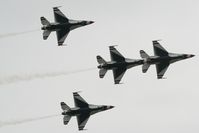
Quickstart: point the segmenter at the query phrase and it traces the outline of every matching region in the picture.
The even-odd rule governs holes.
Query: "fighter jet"
[[[63,44],[66,38],[70,31],[76,29],[76,28],[88,25],[94,23],[93,21],[87,21],[81,20],[83,21],[76,20],[72,20],[67,18],[58,8],[59,7],[54,7],[53,9],[54,13],[54,17],[55,21],[54,23],[50,23],[45,17],[41,17],[41,22],[43,26],[41,29],[44,30],[43,35],[43,39],[46,40],[52,31],[56,31],[57,36],[58,46],[64,45]]]
[[[67,125],[70,120],[72,116],[76,116],[79,130],[83,130],[90,116],[96,113],[110,109],[111,109],[115,106],[99,105],[95,105],[89,104],[77,93],[79,92],[74,92],[73,94],[75,106],[74,108],[71,108],[63,102],[61,102],[61,106],[62,110],[63,110],[62,115],[64,115],[63,120],[64,125]]]
[[[108,70],[112,70],[113,72],[114,82],[115,84],[119,84],[123,76],[127,69],[128,69],[135,66],[143,64],[143,60],[135,59],[130,59],[126,58],[121,54],[120,54],[114,46],[109,46],[110,53],[111,59],[112,60],[108,62],[104,60],[101,56],[98,55],[97,57],[97,61],[99,64],[98,68],[100,69],[99,72],[99,77],[102,78],[104,77],[107,71]]]
[[[162,79],[166,71],[170,64],[175,62],[189,58],[194,57],[194,55],[190,54],[182,54],[170,53],[168,52],[160,45],[159,40],[155,40],[154,42],[153,40],[153,44],[154,54],[156,56],[149,56],[145,51],[141,50],[140,51],[140,55],[143,59],[143,63],[142,70],[143,73],[146,73],[151,64],[155,64],[156,65],[157,77],[158,79]]]

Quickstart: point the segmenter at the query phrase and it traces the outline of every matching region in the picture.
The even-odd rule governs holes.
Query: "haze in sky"
[[[82,91],[81,96],[89,103],[100,105],[114,105],[114,109],[91,116],[85,128],[87,133],[116,133],[125,132],[130,133],[134,132],[139,133],[185,133],[190,132],[195,133],[199,132],[199,107],[198,72],[199,64],[198,60],[199,44],[198,36],[199,34],[199,2],[196,0],[150,0],[152,1],[142,0],[138,1],[132,0],[119,1],[110,0],[106,1],[88,0],[81,1],[73,0],[28,0],[8,0],[0,2],[1,29],[0,34],[0,103],[1,107],[0,116],[0,132],[5,133],[39,133],[45,132],[52,133],[56,132],[63,133],[69,132],[74,133],[78,132],[76,118],[72,118],[67,126],[64,126],[62,120],[60,102],[66,102],[69,106],[74,107],[72,92],[78,91]],[[152,40],[161,39],[160,44],[170,52],[179,53],[196,54],[194,58],[189,59],[172,64],[165,74],[166,79],[160,80],[156,79],[156,73],[155,66],[151,66],[145,75],[142,72],[141,65],[128,70],[121,81],[124,84],[114,85],[112,72],[108,72],[103,79],[99,79],[96,56],[101,55],[105,60],[110,60],[108,45],[118,45],[117,49],[127,58],[140,59],[139,50],[144,49],[149,55],[153,55]],[[53,9],[54,6],[62,6],[60,9],[68,18],[78,20],[88,20],[95,21],[94,24],[79,28],[71,32],[65,41],[66,46],[62,47],[57,46],[56,34],[52,32],[47,41],[43,41],[41,28],[40,17],[45,16],[50,22],[54,22]]]

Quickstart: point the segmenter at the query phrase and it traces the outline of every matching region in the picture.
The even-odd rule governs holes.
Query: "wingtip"
[[[58,44],[59,47],[67,46],[67,44]]]
[[[119,45],[110,45],[109,48],[113,48]]]
[[[83,92],[81,91],[75,91],[77,92],[73,92],[73,94],[77,94]]]
[[[153,42],[153,45],[158,45],[160,40],[161,42],[162,40],[160,38],[159,40],[155,40],[151,41]]]
[[[53,8],[53,9],[57,9],[63,6],[56,6],[54,7]]]
[[[162,79],[166,79],[166,77],[160,76],[159,76],[156,78],[161,80]]]
[[[153,42],[158,42],[163,40],[161,39],[156,39],[158,40],[153,40]]]
[[[88,129],[79,128],[79,131],[83,131]]]

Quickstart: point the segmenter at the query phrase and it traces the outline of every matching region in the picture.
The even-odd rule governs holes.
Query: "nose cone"
[[[95,22],[93,21],[84,21],[84,23],[83,21],[84,25],[89,25]]]
[[[87,24],[91,24],[95,22],[93,21],[88,21]]]
[[[191,58],[195,56],[196,55],[191,54],[187,54],[186,57],[187,58]]]
[[[108,110],[114,108],[114,106],[106,106],[106,110]]]
[[[110,109],[114,108],[114,106],[108,106],[108,109]]]

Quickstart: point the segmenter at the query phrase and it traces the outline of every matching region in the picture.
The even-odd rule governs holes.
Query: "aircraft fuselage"
[[[82,114],[90,114],[90,115],[103,111],[113,108],[113,106],[107,106],[101,105],[103,106],[90,105],[90,107],[82,108],[77,107],[70,109],[72,110],[62,112],[62,115],[76,116]]]
[[[109,70],[116,68],[129,68],[139,65],[143,64],[143,60],[134,60],[128,59],[128,60],[120,62],[112,61],[105,63],[107,64],[102,64],[97,67],[99,68],[103,68]]]
[[[192,57],[193,57],[193,55],[183,54],[171,54],[168,56],[152,56],[149,58],[147,58],[143,59],[143,63],[152,64],[157,64],[166,62],[167,64],[167,62],[170,63],[170,64],[175,62],[178,61]]]
[[[62,24],[56,23],[52,23],[51,25],[47,25],[42,27],[42,30],[56,31],[62,29],[70,30],[75,28],[70,28],[73,27],[79,27],[77,26],[81,27],[80,26],[79,24],[75,24],[63,23]]]
[[[80,27],[90,24],[95,23],[92,21],[74,21],[74,20],[70,23],[71,22],[63,23],[50,23],[50,25],[44,25],[42,28],[42,30],[57,31],[61,29],[64,29],[69,31],[77,28]]]

